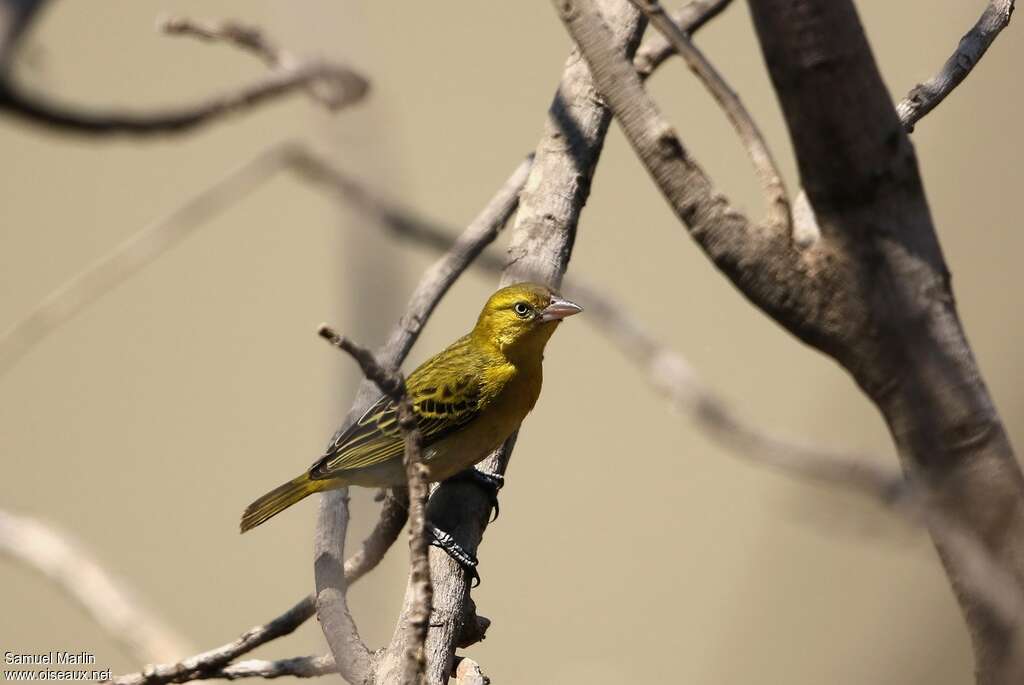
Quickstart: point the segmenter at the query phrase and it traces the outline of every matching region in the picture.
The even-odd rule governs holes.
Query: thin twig
[[[84,609],[93,620],[134,658],[144,662],[176,659],[192,650],[187,642],[138,600],[121,579],[115,578],[98,563],[89,552],[63,532],[32,518],[0,510],[0,554],[25,565],[49,579]]]
[[[225,20],[218,22],[205,22],[183,17],[163,17],[156,22],[158,29],[171,36],[189,36],[207,42],[225,42],[253,54],[271,68],[289,68],[301,64],[301,60],[295,55],[274,43],[259,27],[232,20]],[[307,85],[306,89],[311,97],[330,109],[336,109],[342,106],[347,95],[328,81],[320,80]]]
[[[272,42],[259,27],[232,20],[224,20],[217,22],[201,21],[181,16],[167,16],[157,19],[157,29],[171,36],[187,36],[208,42],[224,42],[251,53],[262,60],[269,67],[287,66],[298,61],[295,57]]]
[[[924,83],[914,87],[896,107],[900,120],[906,131],[912,132],[917,122],[932,110],[962,82],[977,64],[998,35],[1009,23],[1015,4],[1014,0],[991,0],[974,26],[961,39],[956,49],[936,75]]]
[[[424,648],[431,615],[433,595],[428,557],[429,546],[426,535],[426,503],[429,492],[426,470],[422,462],[422,441],[413,409],[402,374],[395,369],[386,367],[367,349],[342,336],[326,325],[321,325],[318,332],[320,336],[355,359],[367,377],[396,405],[398,426],[403,438],[409,497],[411,586],[413,607],[408,616],[406,649],[402,680],[403,685],[418,685],[425,681],[426,657]]]
[[[686,34],[691,36],[707,23],[716,17],[730,5],[733,0],[693,0],[671,14],[672,21]],[[647,32],[633,59],[634,67],[641,78],[645,80],[662,64],[676,53],[664,35],[659,32]]]
[[[788,232],[791,226],[790,207],[787,191],[779,169],[764,138],[749,112],[736,93],[690,38],[667,14],[658,0],[629,0],[643,12],[651,24],[661,33],[713,96],[720,106],[741,139],[761,183],[768,205],[768,222]]]

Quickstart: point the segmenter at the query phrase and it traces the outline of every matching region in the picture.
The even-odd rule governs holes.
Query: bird
[[[562,320],[583,310],[543,284],[520,283],[499,289],[488,298],[472,330],[415,369],[407,378],[406,387],[422,439],[424,464],[429,481],[443,481],[469,468],[500,446],[516,430],[535,405],[541,392],[543,351],[549,339]],[[248,531],[311,494],[352,485],[376,488],[406,485],[403,438],[398,427],[397,405],[383,395],[357,421],[336,436],[324,454],[304,473],[263,495],[246,507],[240,522],[241,533]]]

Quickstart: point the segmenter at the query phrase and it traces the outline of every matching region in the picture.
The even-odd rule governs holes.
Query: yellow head
[[[499,290],[492,295],[484,306],[471,336],[483,343],[495,346],[511,361],[540,361],[545,344],[562,319],[582,311],[581,307],[559,296],[546,286],[532,283],[519,283]]]

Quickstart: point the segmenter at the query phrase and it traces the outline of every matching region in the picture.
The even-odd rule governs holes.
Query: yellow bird
[[[564,299],[542,284],[522,283],[497,290],[487,301],[472,331],[418,367],[407,379],[407,387],[423,440],[423,456],[430,480],[440,482],[476,464],[505,441],[533,408],[541,391],[543,350],[561,320],[583,310],[577,305]],[[246,508],[239,527],[245,532],[313,493],[345,486],[386,487],[406,484],[403,460],[403,440],[397,425],[396,405],[383,396],[333,442],[326,453],[305,473],[262,496]]]

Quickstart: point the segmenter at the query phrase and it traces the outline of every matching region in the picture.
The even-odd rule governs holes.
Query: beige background
[[[218,644],[280,611],[310,589],[314,503],[306,502],[245,538],[235,532],[242,505],[315,459],[356,386],[352,365],[313,336],[316,323],[329,319],[366,343],[379,343],[429,255],[393,244],[316,192],[280,176],[45,341],[0,381],[0,507],[36,515],[73,532],[200,648]],[[964,683],[972,671],[966,632],[929,542],[846,495],[789,481],[723,454],[658,398],[583,317],[565,324],[549,347],[545,395],[521,435],[499,519],[481,548],[483,585],[473,593],[482,613],[494,619],[487,641],[469,650],[497,683]],[[54,3],[31,36],[19,77],[74,102],[142,107],[187,101],[263,74],[260,65],[231,49],[158,36],[152,26],[161,10],[201,17],[245,17],[292,47],[349,61],[373,79],[373,97],[357,109],[331,117],[300,96],[179,138],[91,141],[0,122],[0,329],[26,313],[43,296],[129,235],[276,140],[309,139],[373,185],[453,227],[464,225],[536,141],[569,44],[547,2],[64,1]],[[882,422],[842,371],[758,314],[713,270],[674,220],[616,130],[612,132],[582,224],[571,269],[613,290],[752,419],[779,432],[873,452],[895,464]],[[961,312],[997,403],[1018,445],[1024,429],[1019,353],[1024,321],[1018,301],[1021,101],[1019,70],[1024,50],[1016,23],[1002,36],[977,72],[914,133],[932,208],[955,278]],[[934,72],[984,5],[960,0],[858,3],[886,79],[895,97]],[[137,666],[46,582],[9,562],[0,562],[0,650],[88,649],[117,672]],[[741,206],[756,214],[762,208],[749,166],[725,121],[685,68],[674,62],[654,79],[652,89],[694,153]],[[792,157],[743,2],[737,2],[698,39],[755,112],[793,182]],[[388,638],[401,597],[406,559],[404,544],[352,594],[355,613],[372,646]],[[413,354],[414,363],[466,330],[495,280],[471,274],[444,301]],[[321,630],[313,621],[293,636],[258,652],[267,657],[324,652]],[[355,505],[357,535],[374,521],[375,505],[361,492]]]

